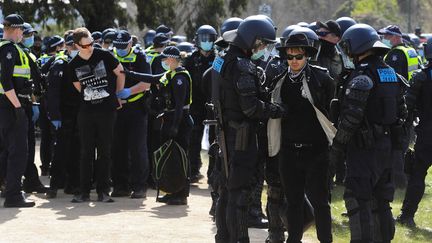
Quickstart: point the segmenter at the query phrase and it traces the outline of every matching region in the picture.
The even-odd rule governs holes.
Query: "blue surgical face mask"
[[[118,56],[123,57],[127,55],[128,55],[129,51],[128,49],[117,49],[117,52]]]
[[[32,35],[31,37],[23,38],[22,43],[25,47],[29,48],[33,46],[34,42],[34,36]]]
[[[263,56],[265,55],[266,51],[266,49],[262,49],[258,51],[257,52],[252,54],[251,59],[253,60],[257,60]]]
[[[392,48],[392,46],[391,41],[387,39],[384,39],[382,40],[383,44],[384,44],[389,47]]]
[[[204,51],[208,51],[212,50],[214,42],[213,44],[213,42],[205,41],[201,41],[200,44],[201,49]]]
[[[162,61],[161,64],[164,70],[169,71],[170,69],[170,68],[168,64],[166,62]]]
[[[70,57],[73,58],[77,55],[79,51],[77,50],[72,50],[70,53]]]

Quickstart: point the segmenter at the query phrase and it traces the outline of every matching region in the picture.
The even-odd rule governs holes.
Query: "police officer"
[[[165,69],[162,67],[161,60],[162,57],[160,55],[169,43],[169,39],[166,35],[162,33],[158,33],[153,40],[153,45],[148,48],[145,50],[147,61],[151,66],[152,74],[159,74],[165,72]]]
[[[189,138],[193,124],[193,121],[190,115],[189,109],[192,102],[192,93],[191,89],[192,85],[192,80],[189,73],[185,68],[181,66],[180,59],[181,59],[180,52],[177,47],[169,46],[161,54],[162,60],[162,64],[167,71],[160,81],[160,91],[158,95],[163,99],[164,107],[163,126],[162,124],[161,134],[162,142],[172,139],[178,143],[186,152],[189,145]],[[169,205],[186,205],[189,194],[189,182],[187,182],[184,189],[176,193],[170,194],[158,199],[161,202],[163,202]]]
[[[102,33],[102,37],[101,35],[102,41],[102,48],[105,49],[112,49],[112,45],[113,41],[116,37],[116,30],[113,28],[106,28]]]
[[[65,38],[66,50],[66,55],[60,55],[56,57],[50,68],[47,78],[46,104],[47,116],[54,133],[54,137],[56,141],[50,173],[50,185],[49,189],[46,193],[47,198],[56,198],[58,189],[64,187],[64,192],[68,194],[74,194],[78,192],[79,184],[79,157],[80,153],[79,144],[79,139],[77,125],[77,118],[80,98],[79,94],[69,80],[67,65],[68,61],[75,57],[78,51],[73,44],[73,38],[71,33]]]
[[[425,190],[425,179],[428,169],[432,163],[432,156],[431,152],[432,142],[432,101],[431,97],[432,87],[432,38],[429,38],[425,46],[425,56],[429,63],[420,71],[414,73],[411,82],[411,86],[408,90],[406,100],[409,112],[418,114],[419,119],[419,123],[415,130],[417,134],[417,138],[415,146],[415,153],[413,165],[408,172],[409,175],[408,184],[402,208],[402,212],[397,219],[397,221],[410,227],[415,227],[414,217]]]
[[[5,200],[4,207],[33,207],[35,203],[27,200],[21,190],[21,179],[26,169],[28,144],[27,143],[28,122],[24,107],[31,107],[31,98],[32,88],[29,82],[30,76],[30,68],[28,58],[22,49],[17,45],[21,40],[23,36],[23,27],[24,21],[20,15],[12,14],[5,17],[3,22],[4,28],[4,36],[0,43],[0,63],[1,67],[0,92],[0,140],[4,149],[3,153],[7,153]]]
[[[151,85],[127,78],[125,82],[125,88],[116,95],[122,99],[122,109],[118,111],[116,123],[114,131],[113,154],[112,178],[114,189],[111,196],[115,197],[124,196],[129,196],[132,198],[146,198],[146,182],[149,175],[149,163],[147,141],[147,136],[148,118],[144,103],[145,99],[144,93]],[[143,73],[151,73],[150,66],[146,61],[144,53],[139,49],[132,46],[132,36],[125,30],[119,30],[113,42],[114,49],[113,50],[114,55],[127,70]]]
[[[94,31],[93,33],[92,31],[92,35],[91,33],[93,40],[94,38],[94,46],[98,48],[102,48],[103,39],[102,38],[102,33],[99,31]]]
[[[402,33],[399,27],[395,25],[390,25],[378,31],[383,35],[383,43],[389,46],[391,49],[388,54],[384,58],[385,62],[395,70],[399,74],[409,81],[410,81],[414,72],[419,69],[419,61],[417,53],[414,48],[410,47],[403,42]],[[403,145],[401,148],[397,148],[393,153],[394,165],[394,182],[396,187],[401,188],[405,188],[407,184],[407,179],[403,169],[404,159],[404,155],[407,150],[410,143],[411,135],[413,132],[413,124],[408,122],[404,124],[406,132]]]
[[[184,62],[184,66],[190,74],[192,79],[192,91],[193,101],[191,105],[190,112],[194,122],[194,126],[191,134],[189,151],[188,153],[191,165],[191,183],[195,183],[204,177],[200,174],[200,170],[202,163],[200,154],[201,152],[201,143],[204,130],[203,120],[206,118],[206,108],[205,106],[207,99],[203,92],[202,78],[203,74],[212,64],[215,57],[214,45],[217,35],[216,29],[209,25],[202,25],[197,30],[195,34],[195,42],[198,49],[193,52]]]
[[[31,79],[34,90],[33,89],[32,100],[33,104],[31,108],[26,109],[27,114],[29,123],[28,132],[28,155],[26,171],[24,175],[25,179],[23,182],[23,190],[27,193],[37,192],[38,193],[44,193],[46,190],[45,186],[41,183],[36,165],[35,164],[35,148],[36,144],[35,131],[35,124],[39,117],[39,107],[36,102],[36,96],[40,94],[41,88],[41,74],[37,65],[36,56],[29,50],[33,46],[34,40],[34,34],[37,33],[29,23],[24,23],[23,38],[20,44],[22,48],[26,54],[29,60],[29,64],[31,72]]]
[[[216,59],[213,65],[215,81],[221,85],[220,98],[222,113],[224,121],[224,129],[227,145],[227,156],[229,163],[227,183],[222,188],[216,211],[216,223],[217,227],[216,242],[249,242],[247,221],[248,215],[248,207],[253,189],[254,179],[258,164],[258,149],[256,143],[256,131],[259,120],[271,117],[282,117],[285,110],[280,106],[264,102],[257,97],[259,79],[256,72],[257,68],[250,60],[256,60],[263,56],[267,45],[275,42],[276,33],[273,24],[267,19],[261,16],[250,16],[241,23],[236,31],[225,32],[224,38],[230,45],[224,55]]]
[[[155,33],[156,31],[156,35],[160,33],[162,33],[168,37],[170,40],[173,34],[174,34],[171,28],[167,27],[168,26],[161,24],[163,25],[160,25],[156,28]]]
[[[405,102],[403,96],[403,78],[397,75],[393,69],[383,62],[380,57],[386,53],[389,48],[381,42],[378,34],[371,26],[364,24],[357,24],[350,27],[342,37],[341,45],[354,62],[355,68],[348,81],[341,104],[341,111],[338,123],[338,130],[334,138],[330,155],[334,158],[343,159],[346,152],[346,173],[344,199],[349,218],[351,237],[351,242],[390,242],[393,238],[395,229],[390,204],[394,195],[394,187],[392,181],[392,164],[391,153],[394,146],[400,146],[400,129],[407,115]]]
[[[147,48],[151,46],[152,44],[153,46],[153,40],[156,34],[155,30],[150,29],[150,30],[147,31],[143,38],[144,42],[144,47]]]

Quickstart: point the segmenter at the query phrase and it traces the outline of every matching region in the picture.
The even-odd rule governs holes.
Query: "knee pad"
[[[386,200],[381,200],[374,199],[372,202],[372,209],[374,225],[374,242],[389,242],[393,239],[395,231],[395,224],[391,210],[390,202]]]
[[[371,223],[370,218],[366,215],[361,215],[368,211],[367,210],[368,205],[370,205],[370,202],[361,200],[360,202],[350,190],[346,190],[344,197],[345,204],[347,212],[349,219],[349,224],[351,236],[351,241],[358,241],[371,240]]]

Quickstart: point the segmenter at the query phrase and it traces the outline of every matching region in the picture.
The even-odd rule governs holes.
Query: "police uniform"
[[[409,81],[410,81],[414,72],[419,69],[419,64],[418,55],[414,48],[410,47],[403,43],[394,46],[384,58],[386,63],[394,69],[399,74]]]
[[[132,197],[145,197],[146,183],[149,173],[149,163],[147,141],[148,115],[145,105],[145,94],[142,92],[130,96],[126,99],[122,99],[122,109],[119,110],[114,131],[113,157],[112,176],[114,190],[111,196],[129,196],[129,191],[133,190]],[[119,31],[117,37],[113,42],[115,47],[113,51],[114,55],[127,70],[143,73],[151,73],[150,66],[146,61],[146,57],[139,48],[133,47],[130,49],[126,56],[119,56],[119,47],[125,48],[131,40],[130,35],[125,31]],[[126,78],[125,84],[125,88],[130,88],[140,82],[132,79]]]
[[[189,139],[193,124],[193,121],[190,115],[189,109],[192,102],[192,80],[188,71],[183,67],[179,67],[173,71],[169,70],[165,74],[160,80],[160,88],[159,95],[162,101],[164,108],[163,122],[161,130],[161,141],[164,142],[172,139],[178,143],[186,152],[189,145]],[[162,201],[168,204],[186,204],[187,202],[186,198],[189,196],[189,180],[185,184],[185,188],[179,192],[167,195]],[[180,53],[176,47],[169,47],[162,53],[170,53],[174,48],[178,51],[173,53],[180,59]]]
[[[210,51],[209,55],[205,56],[201,54],[201,50],[200,49],[193,52],[192,55],[185,60],[184,66],[189,72],[192,78],[192,84],[193,100],[190,111],[194,122],[194,126],[191,134],[189,151],[188,153],[191,165],[191,179],[194,181],[198,181],[200,173],[199,171],[202,165],[200,153],[201,151],[201,143],[204,130],[203,122],[206,117],[207,111],[205,105],[209,98],[204,95],[202,81],[204,72],[212,65],[215,55],[213,51]]]
[[[390,202],[393,201],[394,189],[392,178],[392,168],[391,151],[396,146],[400,146],[399,142],[401,125],[406,117],[406,109],[402,89],[403,85],[400,77],[376,55],[370,55],[356,64],[356,68],[349,79],[342,102],[341,115],[338,124],[338,131],[333,141],[332,152],[336,151],[342,144],[346,146],[346,173],[344,199],[350,222],[351,242],[390,242],[394,235],[394,222],[391,211]]]
[[[404,201],[403,200],[402,212],[398,219],[401,223],[412,223],[407,220],[412,220],[425,191],[425,179],[428,170],[432,163],[432,99],[431,95],[432,89],[432,66],[430,65],[419,72],[414,73],[412,81],[406,97],[408,109],[409,109],[410,113],[417,113],[420,120],[418,126],[415,127],[417,138],[415,146],[414,161],[407,171],[409,175],[408,183]],[[412,221],[414,225],[416,224]]]
[[[10,41],[2,39],[0,42],[0,63],[1,67],[0,92],[0,140],[4,149],[3,153],[7,152],[6,171],[6,186],[4,194],[5,198],[4,207],[31,207],[35,205],[34,202],[27,201],[21,191],[21,180],[26,168],[28,147],[27,142],[28,122],[24,107],[31,106],[30,96],[32,92],[31,85],[29,82],[30,76],[30,69],[28,57],[22,49],[16,44]],[[22,28],[24,21],[19,15],[13,14],[5,18],[3,24],[12,28]],[[16,94],[22,106],[18,108],[14,107],[6,95],[7,91],[15,91]]]
[[[64,55],[58,55],[52,63],[47,76],[46,105],[47,117],[51,123],[56,123],[61,126],[53,129],[55,141],[56,140],[50,172],[50,187],[47,193],[47,198],[52,198],[56,197],[57,189],[64,187],[65,193],[77,193],[79,186],[79,166],[80,144],[77,124],[77,120],[80,98],[79,94],[69,80],[67,64],[71,57]]]

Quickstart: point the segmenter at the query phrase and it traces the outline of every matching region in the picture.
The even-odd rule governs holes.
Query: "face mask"
[[[162,61],[161,64],[164,70],[166,70],[166,71],[170,70],[170,68],[168,64],[165,63],[167,62]]]
[[[29,48],[33,46],[34,42],[34,36],[30,36],[32,37],[24,38],[23,39],[22,43],[25,47]]]
[[[392,48],[392,44],[391,44],[390,40],[386,39],[384,39],[382,40],[383,44],[384,44],[389,47]]]
[[[206,41],[204,42],[200,42],[200,46],[203,51],[210,51],[213,47],[213,42],[210,42]]]
[[[72,50],[70,53],[70,57],[73,58],[77,55],[79,51],[77,50]]]
[[[322,39],[320,40],[321,46],[320,54],[321,54],[325,56],[330,56],[334,55],[336,50],[335,48],[335,44],[332,43]]]
[[[264,56],[265,52],[266,54],[266,49],[264,49],[266,48],[262,49],[258,51],[257,52],[252,54],[251,59],[253,60],[257,60],[263,56]]]
[[[117,52],[118,56],[124,57],[125,56],[129,53],[129,50],[127,49],[117,49]]]

